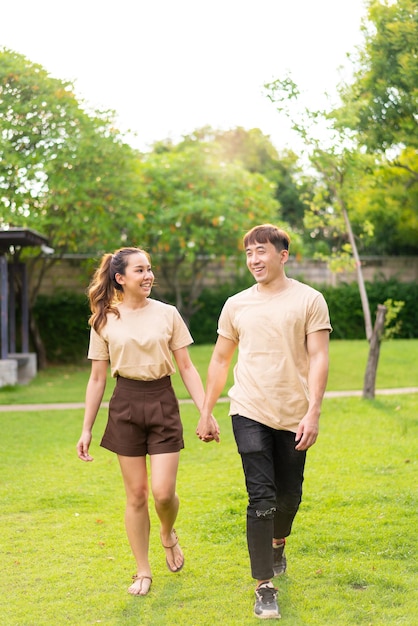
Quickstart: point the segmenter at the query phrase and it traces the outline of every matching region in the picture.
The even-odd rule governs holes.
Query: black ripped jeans
[[[273,560],[272,539],[286,537],[290,534],[293,521],[301,502],[303,477],[306,455],[306,451],[295,451],[295,433],[287,431],[274,429],[239,415],[233,415],[232,420],[234,435],[242,461],[249,501],[247,509],[247,540],[253,579],[266,580],[273,577]]]

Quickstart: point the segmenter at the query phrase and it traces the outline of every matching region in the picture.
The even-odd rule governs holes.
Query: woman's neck
[[[134,299],[136,298],[127,298],[125,297],[119,306],[120,309],[128,311],[133,311],[141,309],[147,306],[149,302],[148,298]]]

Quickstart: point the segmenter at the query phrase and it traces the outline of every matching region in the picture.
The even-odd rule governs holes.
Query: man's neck
[[[286,275],[283,276],[273,281],[266,283],[257,283],[257,291],[261,293],[274,295],[284,291],[290,287],[291,279],[286,277]]]

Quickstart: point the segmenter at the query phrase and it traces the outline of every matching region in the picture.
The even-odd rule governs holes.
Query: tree
[[[374,397],[374,386],[379,354],[381,337],[384,327],[386,309],[385,305],[379,305],[376,325],[372,326],[370,307],[364,280],[356,241],[349,216],[350,206],[352,206],[353,190],[358,188],[362,178],[362,172],[366,169],[372,169],[373,163],[369,156],[356,149],[355,143],[351,137],[344,134],[342,129],[335,125],[332,118],[324,112],[304,110],[300,119],[295,119],[292,106],[299,95],[299,89],[290,77],[283,80],[277,80],[267,85],[268,96],[278,107],[279,111],[292,119],[294,129],[306,142],[311,163],[318,173],[319,191],[315,195],[310,207],[311,214],[307,219],[312,221],[312,215],[326,227],[341,229],[341,221],[344,225],[344,231],[348,242],[342,249],[335,251],[334,260],[340,263],[348,253],[352,255],[357,274],[357,278],[364,317],[366,337],[370,344],[369,357],[362,397],[369,398]],[[331,138],[326,146],[315,134],[316,123],[327,123]]]
[[[30,262],[41,259],[41,270],[36,284],[32,281],[31,304],[35,299],[43,276],[52,263],[68,252],[96,253],[122,245],[128,237],[133,239],[138,225],[136,199],[140,193],[140,180],[138,174],[139,158],[131,148],[125,144],[113,124],[113,115],[109,112],[98,112],[89,115],[74,96],[72,85],[49,76],[45,69],[13,51],[1,50],[0,58],[0,228],[16,226],[36,229],[48,237],[51,246],[55,251],[54,257],[46,257],[37,252]],[[41,367],[43,350],[37,330],[33,325],[32,329]],[[29,253],[25,250],[14,250],[13,260]]]
[[[331,113],[337,125],[355,132],[357,144],[376,156],[380,164],[370,188],[367,205],[359,217],[370,220],[374,225],[374,239],[371,250],[386,254],[417,254],[418,248],[418,88],[418,56],[417,52],[418,30],[418,0],[399,0],[395,2],[371,0],[369,4],[368,13],[362,27],[365,41],[354,60],[355,66],[354,81],[348,85],[342,85],[340,91],[342,105]]]
[[[358,52],[357,69],[352,83],[340,89],[344,111],[350,108],[350,115],[344,119],[348,126],[359,133],[359,142],[365,144],[369,150],[383,153],[394,148],[401,150],[406,146],[418,148],[418,119],[416,114],[418,99],[418,57],[417,52],[418,30],[418,0],[370,0],[368,13],[362,27],[365,42]]]
[[[360,185],[352,191],[352,198],[353,210],[350,214],[354,232],[360,233],[363,229],[361,238],[358,242],[359,248],[364,254],[385,256],[414,255],[418,254],[418,185],[411,182],[410,173],[405,168],[398,169],[391,164],[380,159],[376,163],[376,158],[369,154],[369,160],[374,160],[373,169],[373,175],[363,172]],[[405,151],[402,157],[404,164],[409,164],[412,160],[411,167],[415,167],[413,162],[417,158],[411,154],[410,160]],[[368,229],[361,228],[365,224],[369,225]]]
[[[142,207],[140,218],[142,222],[141,236],[143,244],[152,254],[158,271],[173,289],[176,305],[187,322],[199,307],[198,298],[201,292],[204,274],[211,261],[222,262],[240,252],[243,234],[252,226],[258,223],[276,220],[278,205],[274,197],[274,185],[260,174],[251,173],[236,163],[226,163],[220,159],[215,143],[196,140],[183,142],[175,146],[158,142],[156,150],[145,156],[142,168],[143,193],[140,200]]]
[[[140,191],[138,185],[138,156],[123,140],[113,124],[113,115],[109,112],[97,112],[93,115],[88,115],[73,94],[72,85],[50,77],[42,67],[32,63],[21,55],[4,50],[0,55],[0,158],[0,187],[2,191],[0,219],[0,227],[21,226],[36,228],[49,237],[51,245],[58,255],[68,252],[105,250],[108,244],[122,243],[135,213],[134,200]]]
[[[259,173],[275,184],[275,196],[280,206],[280,210],[277,217],[290,225],[294,231],[298,232],[312,187],[312,183],[308,177],[304,175],[297,155],[289,149],[279,153],[269,138],[258,128],[247,130],[241,127],[237,127],[226,131],[215,130],[210,127],[204,127],[185,137],[184,142],[203,141],[208,141],[219,147],[219,160],[230,163],[235,163],[252,173]]]

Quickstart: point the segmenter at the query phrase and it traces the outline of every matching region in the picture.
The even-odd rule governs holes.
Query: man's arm
[[[197,436],[203,441],[210,440],[214,437],[213,428],[213,423],[211,419],[212,412],[215,405],[225,386],[231,361],[236,348],[237,344],[231,340],[219,335],[212,355],[208,370],[205,398],[196,431]]]
[[[306,450],[315,443],[318,435],[319,427],[319,422],[322,400],[325,392],[328,374],[329,360],[328,352],[329,340],[329,330],[321,330],[307,335],[307,349],[309,357],[309,372],[308,376],[309,404],[307,412],[301,421],[295,439],[299,442],[296,446],[296,450]]]

